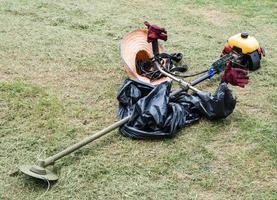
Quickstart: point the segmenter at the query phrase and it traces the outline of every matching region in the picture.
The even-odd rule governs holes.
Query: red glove
[[[232,47],[227,44],[225,44],[224,46],[224,50],[223,48],[222,53],[223,55],[231,53],[232,49]]]
[[[249,82],[248,71],[240,68],[233,68],[232,66],[232,62],[230,62],[226,64],[226,67],[223,75],[221,79],[222,82],[230,83],[230,84],[235,86],[244,87]]]
[[[160,27],[156,25],[152,25],[148,22],[146,21],[143,23],[147,26],[148,30],[147,42],[149,43],[155,41],[153,40],[160,39],[166,41],[167,39],[167,31],[163,28]]]

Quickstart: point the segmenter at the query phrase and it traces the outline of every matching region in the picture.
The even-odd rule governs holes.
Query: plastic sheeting
[[[226,83],[221,83],[213,96],[207,92],[196,93],[192,95],[190,95],[185,92],[181,92],[173,96],[170,95],[171,89],[171,82],[165,82],[156,86],[149,85],[131,80],[127,79],[119,91],[117,98],[119,103],[118,117],[121,119],[128,116],[132,116],[130,120],[120,128],[120,132],[124,135],[132,138],[141,139],[151,139],[167,137],[173,137],[180,129],[197,121],[203,116],[211,120],[220,119],[225,118],[233,112],[236,104],[236,100],[232,94]]]

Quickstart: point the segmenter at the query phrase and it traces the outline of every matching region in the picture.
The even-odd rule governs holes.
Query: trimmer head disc
[[[24,165],[19,167],[19,170],[23,173],[34,178],[50,181],[54,181],[58,180],[58,175],[53,172],[43,167],[41,167],[37,165]]]

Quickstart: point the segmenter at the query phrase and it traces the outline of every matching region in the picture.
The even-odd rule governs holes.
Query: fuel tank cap
[[[242,32],[241,35],[242,38],[246,38],[250,35],[246,32]]]

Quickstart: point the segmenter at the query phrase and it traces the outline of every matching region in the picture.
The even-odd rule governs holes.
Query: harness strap
[[[162,73],[157,69],[154,66],[154,61],[157,60],[161,63],[162,68],[167,72],[176,75],[175,72],[183,73],[187,71],[188,70],[188,66],[187,65],[175,66],[175,62],[176,63],[180,62],[183,56],[181,53],[168,54],[166,53],[161,53],[148,60],[137,60],[136,63],[137,70],[139,71],[139,74],[148,78],[152,81],[160,78],[163,77]]]

